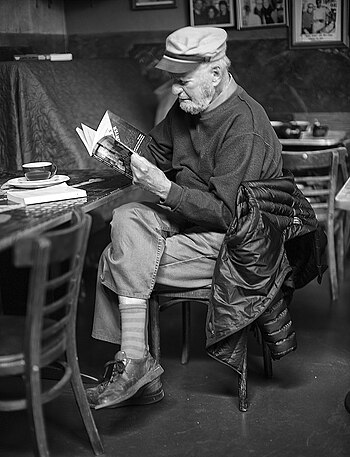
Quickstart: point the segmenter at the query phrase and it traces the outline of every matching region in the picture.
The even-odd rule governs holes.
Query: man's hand
[[[168,195],[171,186],[171,182],[165,175],[161,170],[144,158],[135,153],[133,153],[131,157],[131,166],[133,174],[133,183],[138,185],[147,190],[159,196],[160,198],[165,200]]]

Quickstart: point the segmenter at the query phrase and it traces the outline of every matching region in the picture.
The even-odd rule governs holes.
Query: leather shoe
[[[90,407],[93,409],[98,402],[98,397],[104,392],[107,387],[112,381],[116,363],[115,360],[112,360],[107,362],[104,366],[105,371],[100,382],[92,387],[87,388],[85,391]]]
[[[159,377],[142,387],[136,392],[134,396],[120,403],[111,406],[108,408],[114,408],[128,406],[132,406],[147,405],[155,403],[161,401],[165,396],[160,377]],[[98,402],[98,398],[105,390],[110,383],[107,379],[95,386],[86,389],[86,393],[90,407],[94,409]]]
[[[146,389],[138,393],[146,385],[150,388],[149,384],[161,375],[164,371],[162,367],[153,358],[146,349],[145,356],[141,359],[129,359],[124,351],[120,351],[116,354],[115,361],[115,367],[111,380],[103,391],[97,397],[97,402],[94,409],[114,407],[119,404],[135,396],[137,392],[141,397]],[[160,385],[160,391],[158,386],[158,394],[162,399],[164,394]],[[152,399],[152,392],[147,392],[151,394],[147,399]],[[157,387],[156,383],[153,387]]]

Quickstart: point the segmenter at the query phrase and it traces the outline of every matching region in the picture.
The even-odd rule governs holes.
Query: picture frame
[[[134,10],[144,10],[159,9],[172,8],[176,8],[176,0],[130,0],[131,9]]]
[[[189,0],[190,24],[192,26],[210,26],[226,28],[227,27],[235,27],[235,19],[234,4],[233,0]]]
[[[288,0],[236,0],[237,22],[237,30],[246,29],[250,29],[286,26],[288,25]]]
[[[316,48],[341,47],[348,46],[349,40],[349,13],[348,0],[312,0],[308,1],[302,0],[291,0],[290,11],[290,38],[289,42],[290,48]]]

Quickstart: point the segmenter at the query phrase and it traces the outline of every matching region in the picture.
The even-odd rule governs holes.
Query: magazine
[[[132,153],[137,153],[141,156],[152,138],[142,132],[137,128],[109,110],[108,109],[105,113],[96,130],[83,124],[75,129],[84,144],[89,154],[101,162],[132,179],[132,172],[130,164],[130,158]]]

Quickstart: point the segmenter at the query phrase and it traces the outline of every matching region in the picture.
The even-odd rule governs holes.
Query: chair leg
[[[155,360],[159,363],[161,358],[160,343],[160,313],[159,302],[156,296],[152,296],[149,300],[149,339],[150,351]]]
[[[104,450],[97,428],[86,397],[80,373],[80,372],[75,344],[69,340],[67,350],[67,361],[72,370],[72,374],[71,383],[75,398],[91,444],[95,455],[104,455]]]
[[[248,407],[247,396],[247,345],[246,343],[244,351],[242,367],[242,371],[238,378],[238,389],[239,405],[239,409],[242,413],[243,412],[247,411]]]
[[[264,372],[266,377],[271,378],[272,376],[272,360],[270,350],[266,342],[262,339],[262,346],[264,365]]]
[[[338,276],[338,283],[340,284],[343,282],[344,278],[344,261],[345,255],[344,230],[344,226],[345,222],[342,220],[339,225],[337,232],[336,249],[336,257]]]
[[[183,328],[182,337],[182,347],[181,364],[187,364],[189,360],[190,333],[190,302],[186,302],[188,301],[182,303],[182,324]]]
[[[33,366],[33,370],[27,375],[25,380],[27,395],[27,410],[30,428],[31,429],[34,451],[34,455],[38,457],[49,457],[44,418],[43,411],[43,406],[41,400],[41,387],[40,370],[34,370]]]
[[[331,290],[332,302],[336,302],[338,299],[338,280],[337,267],[335,251],[335,247],[334,232],[333,227],[327,226],[328,246],[328,256],[329,270]]]

